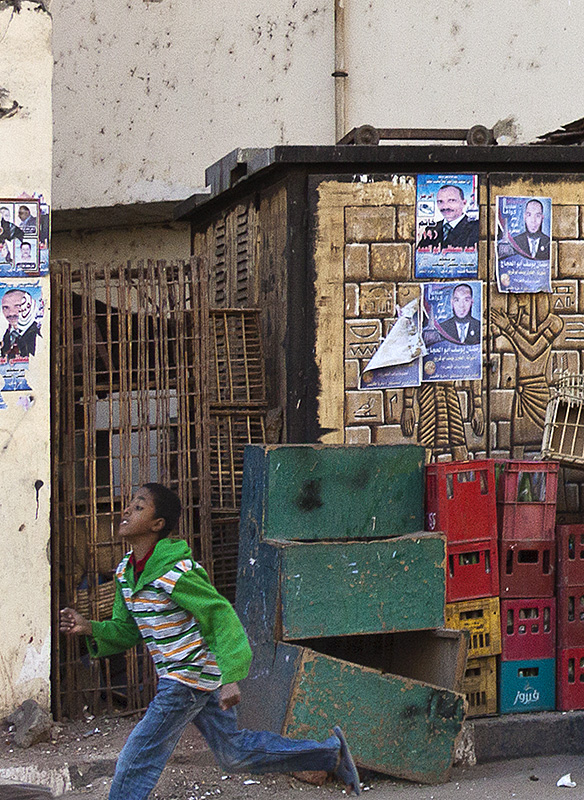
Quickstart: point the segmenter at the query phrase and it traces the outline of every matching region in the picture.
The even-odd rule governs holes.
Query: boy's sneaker
[[[357,795],[361,795],[359,776],[343,732],[339,726],[334,726],[333,731],[340,741],[341,745],[340,750],[340,758],[339,763],[334,771],[335,776]]]

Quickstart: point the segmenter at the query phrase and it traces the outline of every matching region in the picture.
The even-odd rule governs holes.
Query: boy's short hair
[[[175,529],[178,523],[182,509],[182,504],[177,494],[160,483],[146,483],[142,486],[151,493],[154,502],[156,517],[165,519],[165,526],[160,532],[159,538],[165,538]]]

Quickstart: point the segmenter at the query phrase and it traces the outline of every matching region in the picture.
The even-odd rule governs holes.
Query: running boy
[[[72,608],[61,610],[60,629],[62,633],[87,635],[91,656],[102,657],[127,650],[143,639],[152,657],[159,678],[157,692],[140,723],[133,729],[119,757],[109,796],[109,800],[147,800],[187,724],[192,721],[198,727],[221,766],[228,771],[255,772],[331,771],[356,794],[360,794],[359,777],[341,729],[335,726],[333,735],[323,742],[289,739],[267,731],[238,730],[234,706],[241,700],[237,682],[247,676],[252,655],[243,627],[230,603],[215,590],[202,567],[194,561],[187,543],[167,538],[178,522],[182,506],[176,494],[158,483],[147,483],[138,491],[123,514],[119,530],[132,548],[116,569],[117,588],[111,621],[89,621]]]

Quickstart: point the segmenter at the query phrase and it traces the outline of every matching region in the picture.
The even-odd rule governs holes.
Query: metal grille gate
[[[53,314],[52,428],[53,432],[53,616],[56,624],[58,609],[69,603],[94,620],[109,617],[114,595],[113,569],[123,554],[123,543],[116,540],[119,515],[134,489],[146,481],[159,481],[178,491],[185,508],[177,535],[187,540],[222,592],[233,598],[237,555],[237,529],[243,446],[249,441],[264,441],[265,380],[257,311],[242,309],[208,311],[207,270],[193,260],[189,263],[148,262],[135,264],[73,267],[65,261],[52,265]],[[129,712],[145,707],[153,695],[155,680],[150,660],[139,647],[126,655],[90,662],[82,641],[60,638],[55,630],[53,653],[53,691],[55,716],[78,716],[85,707],[92,713],[122,709]]]

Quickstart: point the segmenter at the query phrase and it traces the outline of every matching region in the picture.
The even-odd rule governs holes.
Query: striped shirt
[[[197,620],[192,614],[175,603],[171,596],[178,580],[186,573],[201,566],[196,562],[186,559],[179,561],[163,575],[153,580],[135,592],[125,576],[130,557],[129,553],[118,566],[116,574],[125,604],[135,621],[152,658],[159,678],[167,677],[203,691],[213,691],[221,685],[221,672],[213,655],[201,634]]]

